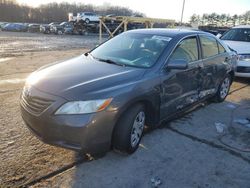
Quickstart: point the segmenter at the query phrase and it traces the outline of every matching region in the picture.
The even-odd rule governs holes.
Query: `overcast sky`
[[[38,6],[39,4],[43,4],[53,2],[61,2],[65,1],[70,3],[73,2],[82,2],[88,4],[88,3],[96,5],[101,5],[107,3],[111,5],[116,5],[128,7],[134,10],[145,13],[147,17],[163,18],[170,19],[174,19],[178,21],[180,20],[183,0],[140,0],[122,0],[124,1],[118,0],[72,0],[74,1],[66,0],[16,0],[21,3],[33,6]],[[233,15],[234,14],[242,14],[249,10],[250,10],[250,0],[186,0],[186,4],[184,12],[184,21],[188,21],[192,14],[196,13],[197,14],[210,13],[214,12],[219,13],[224,13]]]

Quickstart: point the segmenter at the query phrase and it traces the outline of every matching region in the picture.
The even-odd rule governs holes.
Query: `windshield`
[[[95,49],[91,52],[91,56],[97,59],[102,60],[107,60],[115,62],[118,64],[128,66],[147,68],[153,66],[171,39],[170,37],[149,34],[129,33],[123,33],[111,39],[99,47]]]
[[[246,42],[250,42],[250,28],[238,28],[236,29],[232,29],[225,33],[221,38],[223,40],[241,41]]]

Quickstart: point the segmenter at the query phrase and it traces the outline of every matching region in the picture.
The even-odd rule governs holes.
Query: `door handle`
[[[225,57],[225,62],[228,62],[232,59],[230,57]]]

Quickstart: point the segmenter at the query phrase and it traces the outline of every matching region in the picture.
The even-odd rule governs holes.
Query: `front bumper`
[[[236,68],[235,75],[235,76],[242,77],[250,77],[250,61],[238,61]]]
[[[113,128],[115,124],[116,111],[103,111],[98,113],[78,115],[54,115],[55,110],[67,101],[59,97],[52,96],[48,94],[42,92],[36,89],[32,88],[32,95],[37,96],[37,95],[45,97],[56,101],[39,115],[33,114],[23,105],[21,105],[21,111],[22,117],[28,128],[41,140],[46,143],[53,145],[59,146],[70,149],[81,151],[88,153],[96,153],[108,151],[110,148]]]

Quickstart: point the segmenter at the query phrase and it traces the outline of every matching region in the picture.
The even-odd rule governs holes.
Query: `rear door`
[[[203,63],[204,67],[202,68],[201,77],[201,90],[198,97],[202,98],[214,94],[217,90],[217,88],[226,72],[226,67],[225,62],[230,61],[230,58],[228,54],[224,48],[215,37],[206,35],[199,35],[199,36],[201,47]]]
[[[170,115],[197,101],[198,99],[199,88],[199,83],[200,77],[199,73],[202,66],[202,62],[200,59],[198,43],[197,36],[192,36],[182,40],[177,46],[173,52],[170,56],[169,61],[180,59],[186,60],[188,63],[188,68],[185,70],[173,70],[175,69],[164,71],[162,77],[161,76],[162,81],[161,88],[162,88],[161,95],[161,118],[164,119],[165,117]]]

